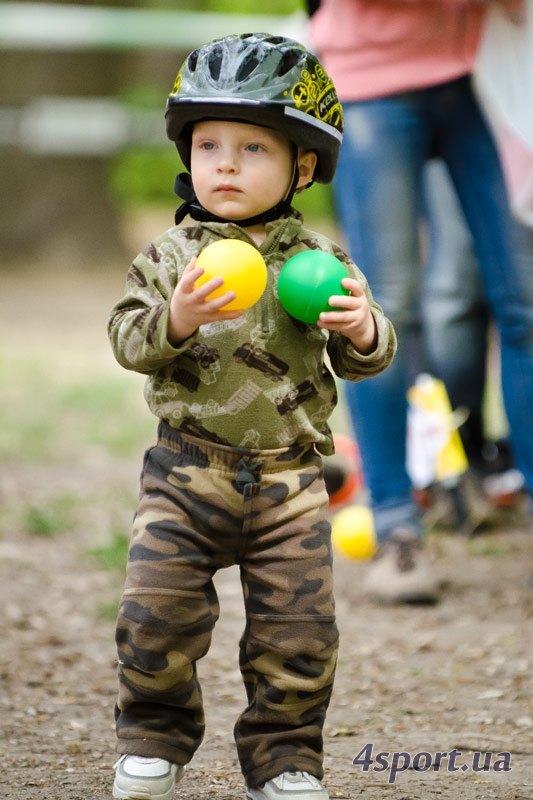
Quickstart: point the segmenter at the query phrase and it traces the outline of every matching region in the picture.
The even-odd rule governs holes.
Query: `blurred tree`
[[[2,263],[4,267],[13,260],[76,261],[115,256],[120,252],[120,239],[115,218],[109,206],[106,190],[106,161],[98,158],[39,155],[30,149],[14,146],[0,149],[0,193],[5,200],[0,218],[0,244],[3,254]],[[120,55],[98,52],[67,52],[14,50],[2,52],[2,69],[0,75],[0,105],[12,109],[22,109],[36,98],[44,96],[97,96],[113,94],[121,81]],[[31,134],[32,118],[28,115],[26,123]],[[86,0],[82,5],[94,5]]]
[[[42,154],[31,144],[31,115],[24,120],[30,131],[30,142],[0,147],[0,192],[4,201],[0,222],[0,249],[3,255],[1,262],[3,268],[15,261],[32,261],[64,263],[83,262],[96,263],[124,257],[119,225],[120,215],[109,190],[109,159],[103,156]],[[82,50],[46,50],[32,51],[3,49],[0,76],[0,109],[25,109],[38,97],[102,97],[122,95],[135,85],[149,84],[160,96],[160,106],[162,114],[166,97],[184,53],[164,51]],[[249,0],[130,0],[112,5],[155,9],[255,13],[262,10]],[[267,14],[288,13],[301,7],[300,0],[270,0]],[[55,5],[97,6],[111,4],[102,0],[56,0]]]

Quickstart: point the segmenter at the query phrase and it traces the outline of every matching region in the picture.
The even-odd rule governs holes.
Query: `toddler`
[[[332,591],[330,527],[321,456],[334,450],[328,420],[337,400],[333,374],[355,381],[378,374],[391,362],[396,345],[393,327],[373,300],[365,278],[337,244],[305,228],[300,214],[290,205],[294,194],[316,181],[331,182],[342,138],[342,112],[334,87],[315,57],[294,40],[262,34],[224,37],[194,51],[183,64],[166,107],[167,130],[189,172],[178,177],[177,190],[186,201],[177,213],[177,224],[188,214],[192,224],[170,228],[134,260],[128,275],[126,293],[110,313],[109,332],[115,356],[123,367],[147,375],[145,398],[159,421],[157,442],[146,452],[116,636],[119,655],[119,691],[116,712],[119,759],[113,791],[114,798],[170,800],[204,733],[204,712],[195,663],[207,653],[219,609],[212,576],[221,568],[239,564],[246,618],[238,656],[248,703],[235,725],[235,740],[249,800],[328,800],[323,784],[323,724],[333,685],[338,642]],[[292,319],[277,300],[276,285],[283,263],[298,252],[316,249],[335,254],[346,266],[350,276],[341,281],[349,294],[330,297],[330,304],[340,309],[322,313],[316,325]],[[195,258],[208,244],[223,239],[239,239],[259,249],[267,264],[268,282],[261,300],[243,312],[224,308],[236,295],[229,289],[214,297],[224,280],[218,276],[197,287],[202,271]]]

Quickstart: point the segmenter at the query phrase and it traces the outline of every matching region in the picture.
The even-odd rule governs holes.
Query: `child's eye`
[[[197,148],[198,150],[203,151],[211,151],[215,149],[215,145],[214,142],[208,141],[199,141],[195,144],[193,141],[193,146]]]
[[[262,149],[260,145],[258,144],[253,143],[249,145],[248,144],[247,148],[249,151],[254,152],[258,152]]]

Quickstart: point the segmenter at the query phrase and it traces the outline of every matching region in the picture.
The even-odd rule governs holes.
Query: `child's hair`
[[[317,153],[317,164],[313,179],[321,183],[329,183],[334,178],[343,131],[343,113],[334,85],[314,55],[295,40],[263,33],[225,36],[193,51],[182,65],[167,101],[166,112],[167,135],[175,143],[184,164],[189,170],[192,125],[200,120],[217,119],[236,121],[272,128],[281,132],[294,144]]]

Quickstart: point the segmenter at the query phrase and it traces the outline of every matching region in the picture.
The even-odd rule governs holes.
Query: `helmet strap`
[[[299,172],[296,158],[294,164],[294,174],[288,192],[276,205],[266,211],[252,217],[241,219],[226,219],[213,214],[203,207],[197,199],[190,174],[186,172],[181,173],[176,176],[174,187],[175,194],[185,201],[175,212],[175,224],[178,225],[188,215],[193,219],[200,222],[221,222],[225,223],[232,222],[241,226],[246,227],[258,224],[265,224],[270,221],[280,218],[290,211],[293,198],[299,182]]]

